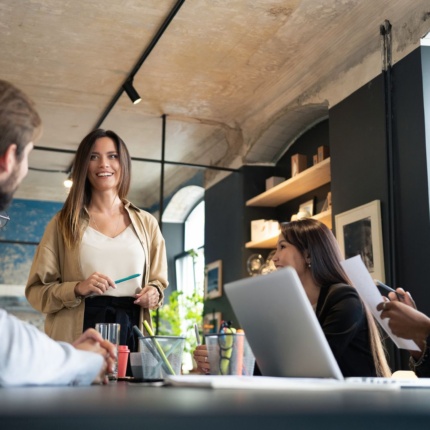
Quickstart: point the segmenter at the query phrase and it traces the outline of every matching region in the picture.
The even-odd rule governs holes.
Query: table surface
[[[155,429],[187,429],[200,428],[204,430],[237,428],[265,430],[275,428],[325,429],[342,428],[350,430],[359,429],[404,429],[410,426],[423,426],[430,422],[430,389],[426,388],[381,391],[374,387],[364,390],[332,390],[328,391],[292,390],[262,390],[171,387],[160,387],[120,381],[103,386],[77,387],[38,387],[0,388],[0,428],[22,429],[26,428],[39,429],[81,430],[102,428],[106,430],[127,426],[136,426]]]

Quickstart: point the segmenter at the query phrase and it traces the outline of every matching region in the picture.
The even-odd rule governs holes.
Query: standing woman
[[[287,266],[292,266],[297,272],[309,300],[316,313],[317,317],[334,355],[344,376],[379,376],[386,377],[391,375],[377,327],[372,315],[360,298],[356,289],[350,285],[350,282],[340,263],[342,259],[338,244],[332,232],[321,222],[311,219],[305,219],[281,224],[281,231],[273,261],[277,269]]]
[[[120,344],[127,344],[132,352],[138,350],[132,330],[133,325],[138,325],[143,332],[142,320],[151,321],[149,310],[161,306],[164,295],[163,291],[167,286],[167,264],[164,240],[154,217],[126,200],[130,184],[131,159],[125,143],[115,132],[99,129],[88,134],[80,144],[76,154],[72,170],[73,185],[62,209],[49,223],[36,252],[25,291],[27,299],[35,309],[46,314],[45,331],[52,339],[72,342],[80,336],[84,330],[100,322],[117,322],[121,325]],[[116,285],[114,281],[138,273],[138,277]]]

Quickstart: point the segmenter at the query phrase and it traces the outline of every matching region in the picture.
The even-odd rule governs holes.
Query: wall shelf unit
[[[331,209],[329,209],[313,216],[311,217],[314,219],[318,220],[323,223],[330,229],[332,229],[332,213]]]
[[[245,206],[276,207],[317,188],[331,182],[330,157],[307,169],[293,177],[262,193],[247,201]],[[250,241],[245,244],[245,248],[251,248],[272,249],[276,247],[278,235],[259,241]],[[328,228],[332,229],[332,211],[330,209],[310,217],[317,220],[325,224]]]
[[[273,236],[260,241],[252,241],[245,243],[245,247],[249,249],[255,248],[266,249],[272,249],[276,248],[276,246],[278,239],[278,235]],[[331,229],[332,227],[332,210],[328,210],[315,215],[310,218],[319,220]]]
[[[261,241],[252,241],[245,243],[245,247],[249,249],[254,248],[268,249],[272,249],[276,248],[277,241],[278,239],[278,235],[276,235]]]
[[[289,179],[247,201],[246,206],[276,207],[330,182],[331,182],[330,162],[330,158],[328,158]]]

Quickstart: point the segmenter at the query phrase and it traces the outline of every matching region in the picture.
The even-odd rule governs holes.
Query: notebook
[[[263,376],[307,378],[331,378],[339,380],[344,380],[342,374],[296,272],[292,267],[286,267],[272,273],[244,279],[229,283],[224,286],[227,297],[246,336]]]

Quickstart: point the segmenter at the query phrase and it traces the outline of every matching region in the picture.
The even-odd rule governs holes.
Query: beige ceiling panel
[[[133,157],[156,159],[161,157],[162,115],[167,115],[166,138],[166,158],[176,162],[213,165],[238,168],[245,163],[274,163],[285,151],[287,146],[310,126],[326,116],[327,110],[380,73],[381,65],[379,26],[387,19],[392,23],[393,61],[398,61],[419,45],[420,38],[430,31],[429,0],[186,0],[134,78],[134,85],[142,98],[141,104],[133,105],[124,93],[101,125],[115,131],[124,139]],[[45,131],[38,145],[59,149],[75,149],[81,140],[98,122],[175,4],[176,0],[0,0],[0,78],[14,82],[35,100],[43,118]],[[159,198],[160,165],[154,163],[133,162],[132,200],[145,207],[156,205]],[[63,174],[31,171],[17,196],[29,195],[42,200],[64,199]],[[71,158],[70,154],[43,152],[30,159],[31,167],[55,170],[68,168]],[[166,165],[164,194],[173,192],[193,176],[192,170]],[[209,186],[228,174],[211,170],[204,174],[204,186]]]

